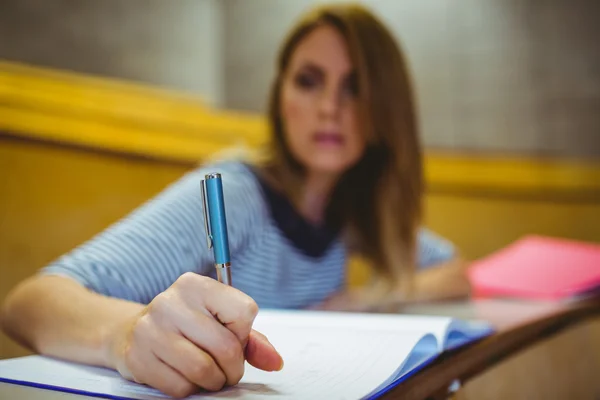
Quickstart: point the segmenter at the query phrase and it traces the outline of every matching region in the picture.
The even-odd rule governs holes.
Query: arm
[[[418,236],[418,267],[415,277],[414,287],[415,291],[412,300],[417,302],[428,301],[440,301],[467,297],[470,293],[470,286],[466,276],[466,269],[467,265],[461,257],[453,244],[444,238],[427,229],[420,229]]]
[[[415,272],[414,293],[410,298],[406,298],[402,293],[391,291],[386,287],[377,285],[345,290],[335,294],[324,302],[315,306],[314,309],[321,310],[337,310],[361,312],[378,311],[387,311],[396,312],[401,306],[419,302],[446,301],[468,297],[470,293],[470,286],[464,272],[466,264],[459,258],[454,258],[448,261],[430,267],[424,270]]]
[[[465,271],[467,265],[461,258],[457,257],[418,272],[415,277],[415,293],[413,299],[415,301],[443,301],[464,298],[470,296],[470,285],[466,276]]]
[[[37,353],[63,358],[82,363],[107,367],[111,367],[108,359],[109,341],[112,331],[142,311],[144,305],[124,300],[107,297],[90,291],[77,282],[67,277],[55,276],[40,276],[30,278],[17,286],[8,296],[1,313],[1,326],[8,336]]]
[[[264,336],[251,328],[258,309],[253,300],[238,290],[209,278],[187,273],[182,276],[168,289],[146,306],[93,293],[69,278],[54,276],[43,276],[26,281],[17,287],[9,297],[2,312],[2,325],[11,336],[41,353],[78,362],[116,369],[125,378],[155,387],[170,396],[185,397],[202,388],[209,390],[219,390],[224,386],[237,384],[243,375],[245,360],[257,368],[269,371],[281,370],[283,363],[281,357]]]
[[[392,288],[385,284],[369,286],[348,290],[336,294],[321,304],[317,305],[315,309],[358,311],[385,310],[396,310],[402,305],[419,302],[436,301],[442,301],[468,297],[470,293],[470,286],[465,273],[466,264],[458,255],[455,248],[450,242],[428,230],[420,230],[418,237],[418,267],[414,277],[414,291],[410,298]]]

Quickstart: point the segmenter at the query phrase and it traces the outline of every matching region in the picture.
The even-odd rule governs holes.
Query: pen
[[[205,178],[201,182],[201,187],[203,202],[204,217],[208,248],[213,250],[213,255],[218,281],[227,285],[231,285],[230,257],[226,218],[223,194],[222,179],[221,174],[217,173],[205,174]]]

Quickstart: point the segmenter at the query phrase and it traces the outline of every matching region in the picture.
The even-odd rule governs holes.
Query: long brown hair
[[[270,145],[269,169],[276,177],[276,181],[288,194],[293,195],[302,179],[302,169],[286,145],[280,108],[280,96],[282,80],[294,51],[303,38],[318,26],[328,25],[337,29],[345,39],[357,77],[359,121],[368,146],[362,159],[343,176],[333,193],[328,209],[329,219],[342,223],[361,254],[370,260],[376,271],[389,282],[410,285],[415,263],[416,232],[421,219],[423,182],[422,171],[422,157],[412,90],[407,66],[399,46],[384,25],[364,7],[356,4],[334,4],[316,8],[304,15],[289,34],[281,47],[276,67],[276,75],[272,88],[269,107],[269,117],[273,133]]]

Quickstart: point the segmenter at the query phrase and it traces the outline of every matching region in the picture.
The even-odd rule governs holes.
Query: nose
[[[337,88],[329,87],[334,85],[330,85],[324,88],[321,93],[319,99],[319,113],[321,117],[329,119],[331,118],[334,119],[339,116],[340,106],[340,100]]]

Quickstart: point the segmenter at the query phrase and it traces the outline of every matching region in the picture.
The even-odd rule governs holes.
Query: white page
[[[383,314],[365,313],[355,313],[320,311],[283,311],[266,309],[261,311],[253,327],[260,331],[264,325],[266,330],[273,324],[284,325],[290,327],[308,325],[320,327],[332,327],[353,329],[358,326],[362,329],[368,329],[376,331],[390,330],[423,335],[427,333],[434,334],[439,344],[443,343],[448,329],[454,321],[451,317],[422,315]]]
[[[448,334],[452,332],[454,336],[463,336],[465,342],[485,336],[493,331],[492,326],[487,322],[480,320],[462,320],[444,316],[416,315],[352,313],[316,311],[293,311],[263,310],[256,326],[263,323],[270,324],[272,319],[276,319],[280,323],[290,327],[312,324],[322,327],[331,326],[341,327],[346,326],[350,328],[357,325],[362,325],[362,329],[383,330],[397,330],[407,333],[411,332],[422,334],[431,333],[437,338],[439,352],[443,351]]]
[[[368,395],[396,372],[423,335],[410,329],[426,323],[419,317],[401,316],[356,315],[328,313],[285,312],[261,311],[254,328],[266,334],[285,360],[285,368],[279,372],[264,372],[247,365],[246,372],[240,384],[217,393],[204,393],[190,398],[230,398],[253,399],[266,398],[354,399]],[[126,381],[113,371],[77,365],[35,356],[28,358],[0,361],[0,377],[18,381],[31,381],[43,384],[127,398],[152,400],[164,398],[158,391]]]

